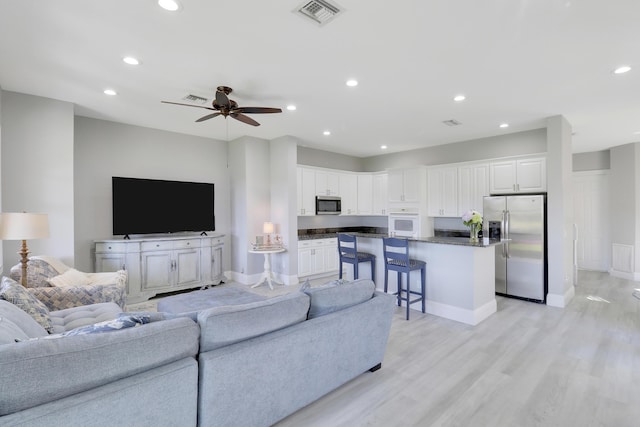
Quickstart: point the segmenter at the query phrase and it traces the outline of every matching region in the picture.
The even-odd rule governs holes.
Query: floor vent
[[[448,126],[457,126],[463,124],[457,120],[453,119],[449,119],[451,120],[446,120],[441,123],[443,123]]]
[[[306,1],[294,10],[294,12],[313,21],[320,26],[324,25],[334,19],[339,14],[343,12],[342,8],[325,0],[313,0],[309,1]]]
[[[190,94],[182,98],[183,100],[192,102],[197,104],[201,104],[203,105],[207,103],[209,99]]]

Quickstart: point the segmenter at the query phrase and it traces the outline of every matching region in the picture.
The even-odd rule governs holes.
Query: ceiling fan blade
[[[218,116],[222,114],[222,113],[219,112],[211,114],[207,115],[206,115],[196,120],[195,122],[201,122]]]
[[[233,112],[242,113],[254,114],[271,113],[280,113],[283,111],[279,108],[257,107],[239,107],[241,108],[234,109]]]
[[[163,103],[171,104],[176,105],[193,107],[200,108],[202,108],[210,110],[215,111],[215,109],[210,107],[203,106],[190,104],[173,102],[165,101],[160,101]]]
[[[254,126],[261,126],[258,122],[243,114],[234,112],[230,114],[231,117],[244,123]]]
[[[230,103],[229,104],[229,99],[227,95],[223,92],[219,90],[217,90],[215,96],[215,103],[218,107],[223,108],[228,108]]]

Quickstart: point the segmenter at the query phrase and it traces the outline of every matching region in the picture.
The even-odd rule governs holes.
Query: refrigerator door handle
[[[510,239],[509,231],[510,227],[510,212],[507,210],[505,213],[505,226],[506,236],[507,242],[502,246],[505,247],[506,257],[507,259],[510,258],[509,249],[509,244],[508,239]]]
[[[500,225],[500,232],[501,240],[506,240],[505,230],[505,224],[506,212],[507,211],[503,210]],[[502,244],[502,257],[505,258],[507,257],[507,254],[505,246],[506,246],[506,242]]]

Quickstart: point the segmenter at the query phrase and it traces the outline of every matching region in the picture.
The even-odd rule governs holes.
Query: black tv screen
[[[214,204],[214,183],[204,183],[116,177],[112,178],[113,234],[117,235],[209,231],[215,231]]]

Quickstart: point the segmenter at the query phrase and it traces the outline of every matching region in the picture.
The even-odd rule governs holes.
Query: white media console
[[[95,272],[108,272],[124,269],[128,272],[127,295],[127,303],[143,302],[158,294],[192,288],[218,284],[226,279],[223,273],[222,260],[222,251],[225,237],[222,233],[207,236],[151,237],[147,238],[99,240],[95,240]]]

